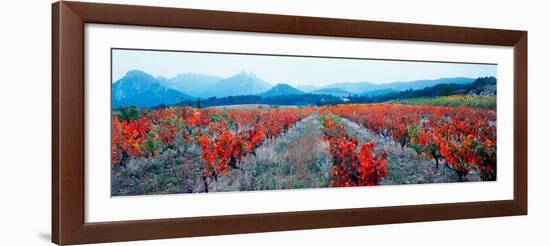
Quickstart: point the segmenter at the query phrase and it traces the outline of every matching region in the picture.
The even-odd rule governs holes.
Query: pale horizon
[[[255,74],[258,78],[266,81],[274,85],[284,83],[294,86],[314,86],[319,87],[334,83],[347,82],[369,82],[375,84],[382,84],[394,82],[406,82],[418,80],[430,80],[444,78],[462,77],[473,78],[492,76],[497,78],[497,64],[481,64],[413,61],[363,59],[306,57],[240,54],[201,53],[193,52],[136,50],[112,49],[112,84],[124,77],[129,70],[141,70],[155,77],[164,77],[169,79],[181,74],[200,74],[228,78],[243,72]]]

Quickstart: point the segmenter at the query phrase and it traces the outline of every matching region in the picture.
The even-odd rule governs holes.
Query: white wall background
[[[114,245],[280,245],[288,244],[345,245],[351,244],[390,245],[402,244],[413,245],[507,245],[511,244],[548,245],[548,223],[550,216],[549,180],[550,166],[546,153],[550,134],[547,130],[549,105],[547,97],[550,89],[546,66],[550,66],[547,57],[550,53],[550,31],[545,23],[550,21],[545,1],[520,1],[508,2],[495,0],[481,1],[462,0],[458,1],[417,0],[351,1],[279,0],[275,1],[257,0],[212,1],[196,0],[181,1],[173,0],[154,1],[150,0],[115,1],[94,0],[98,2],[111,2],[223,10],[360,19],[529,30],[529,216],[359,227],[195,238],[119,243]],[[50,240],[50,163],[51,141],[50,106],[51,48],[50,35],[51,1],[37,0],[3,2],[0,20],[2,34],[0,40],[0,108],[0,187],[2,194],[0,209],[0,245],[48,245]]]

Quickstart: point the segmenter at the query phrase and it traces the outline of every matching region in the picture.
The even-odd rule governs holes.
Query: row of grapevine
[[[287,130],[298,121],[306,117],[312,113],[312,108],[301,109],[295,108],[289,108],[285,109],[268,109],[246,110],[236,110],[218,111],[207,130],[199,133],[199,141],[202,151],[202,159],[205,164],[203,172],[203,180],[206,192],[208,187],[206,179],[211,178],[217,179],[217,176],[225,174],[230,168],[239,168],[238,164],[245,155],[250,154],[255,154],[254,150],[266,139],[272,138]]]
[[[151,157],[156,156],[160,153],[169,148],[173,149],[195,140],[195,134],[208,127],[210,123],[210,118],[216,113],[211,110],[199,110],[188,107],[174,107],[165,109],[151,110],[145,109],[139,111],[140,117],[136,119],[127,119],[121,120],[118,115],[113,115],[111,129],[111,162],[114,164],[124,164],[128,159],[133,158]]]
[[[328,112],[320,112],[319,118],[323,127],[323,131],[325,138],[329,143],[329,151],[332,158],[332,169],[331,173],[333,178],[331,182],[331,186],[339,187],[356,186],[365,186],[378,185],[382,179],[387,176],[387,163],[385,159],[386,153],[382,150],[375,152],[374,144],[370,143],[364,144],[360,146],[357,140],[349,136],[343,126],[335,121]]]
[[[171,107],[163,109],[140,111],[140,118],[135,119],[121,120],[117,114],[112,117],[112,144],[111,163],[116,164],[124,164],[128,160],[132,158],[153,157],[167,149],[173,149],[177,150],[182,146],[193,144],[199,145],[201,149],[201,158],[204,164],[203,172],[204,190],[208,191],[207,179],[213,178],[226,173],[230,167],[236,168],[239,161],[246,155],[252,153],[266,139],[279,135],[300,120],[312,113],[312,108],[300,109],[296,108],[243,110],[239,109],[226,110],[216,109],[197,109],[189,107]]]
[[[374,133],[378,134],[383,137],[390,137],[403,147],[408,146],[414,149],[418,154],[435,160],[437,167],[440,160],[445,160],[446,164],[456,172],[462,180],[471,170],[478,169],[482,180],[496,180],[496,112],[492,110],[477,109],[462,107],[412,106],[402,105],[377,104],[373,105],[348,105],[328,106],[327,110],[336,115],[347,118],[364,126]]]

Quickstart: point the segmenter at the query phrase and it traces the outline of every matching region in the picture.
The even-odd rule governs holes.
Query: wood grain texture
[[[52,205],[54,212],[52,217],[56,227],[51,230],[56,243],[65,244],[72,241],[84,224],[84,76],[84,61],[83,57],[84,33],[84,26],[81,18],[68,8],[64,3],[54,5],[55,12],[54,26],[57,42],[53,57],[54,61],[53,68],[54,79],[53,84],[52,126],[54,129],[52,154],[53,158],[52,182],[54,182],[52,193],[55,201]]]
[[[314,228],[323,228],[416,222],[422,221],[460,219],[517,215],[523,214],[518,206],[512,201],[494,201],[492,202],[483,202],[427,205],[352,209],[260,214],[205,217],[178,219],[167,219],[102,223],[91,223],[84,226],[79,238],[73,243],[82,243],[155,239],[198,236],[204,236],[245,233],[309,229]]]
[[[169,8],[70,2],[63,2],[52,4],[52,241],[60,245],[135,240],[292,230],[442,220],[519,215],[527,215],[527,32],[521,31],[411,24],[295,16],[257,14]],[[240,215],[95,223],[84,223],[84,142],[85,132],[84,105],[84,23],[94,23],[219,30],[344,37],[475,44],[509,46],[514,48],[514,200],[442,204],[330,210]]]
[[[522,35],[521,31],[449,26],[415,24],[358,20],[312,17],[265,14],[219,11],[169,8],[163,7],[135,6],[112,4],[89,4],[73,2],[65,2],[65,4],[78,14],[85,22],[96,23],[149,26],[219,30],[311,35],[382,39],[460,43],[475,44],[500,45],[513,46]]]
[[[59,160],[59,89],[59,67],[56,65],[59,64],[59,17],[59,2],[52,5],[52,52],[52,75],[52,95],[51,99],[52,111],[51,128],[52,140],[52,159],[51,163],[52,167],[51,178],[52,193],[51,202],[52,204],[51,209],[51,213],[52,242],[59,242],[59,210],[60,206],[59,197],[59,167],[60,169]]]
[[[527,38],[527,32],[524,32],[524,35],[518,40],[514,46],[514,199],[524,212],[526,215],[528,208],[528,173],[527,171],[528,159],[527,155],[528,151],[528,104],[527,67],[527,47],[528,43]]]

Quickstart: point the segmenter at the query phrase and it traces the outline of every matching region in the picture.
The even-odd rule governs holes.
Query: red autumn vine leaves
[[[364,144],[360,146],[357,140],[349,136],[344,128],[341,124],[335,123],[327,113],[322,113],[320,117],[323,125],[323,132],[329,144],[329,149],[332,159],[332,177],[331,186],[341,187],[354,186],[365,186],[378,185],[382,179],[387,176],[387,163],[385,159],[386,153],[382,150],[376,152],[374,144],[370,143]]]
[[[112,123],[112,164],[118,164],[123,163],[133,156],[137,158],[155,156],[169,148],[175,149],[183,144],[196,143],[201,149],[201,158],[204,164],[202,170],[205,183],[205,191],[209,190],[205,179],[210,178],[217,179],[217,176],[226,174],[230,168],[238,168],[239,163],[243,157],[249,154],[255,154],[254,150],[265,140],[279,135],[300,120],[312,113],[312,108],[304,108],[240,110],[195,109],[190,107],[172,107],[172,108],[152,110],[142,110],[140,119],[125,120],[121,121],[117,115],[113,116]]]
[[[341,105],[328,107],[329,111],[334,114],[351,120],[363,125],[371,131],[382,136],[391,137],[402,146],[410,146],[419,154],[435,161],[437,166],[441,160],[456,172],[461,179],[472,170],[478,170],[482,180],[496,180],[496,112],[492,110],[477,109],[462,107],[415,106],[384,104],[376,104],[372,105]]]
[[[243,157],[249,154],[254,154],[254,150],[266,139],[277,136],[300,120],[311,114],[312,109],[300,109],[290,108],[288,109],[267,109],[245,110],[233,110],[221,112],[213,112],[216,116],[214,121],[199,134],[199,141],[202,151],[202,160],[205,162],[204,175],[210,177],[226,173],[229,167],[238,168],[239,163]]]
[[[492,110],[477,109],[461,107],[412,106],[384,104],[371,104],[369,105],[342,105],[318,107],[271,109],[233,109],[229,110],[215,109],[199,109],[188,107],[173,107],[153,110],[143,109],[139,111],[139,118],[123,120],[117,115],[112,116],[112,145],[111,162],[115,165],[127,163],[130,159],[154,157],[169,149],[179,152],[183,146],[197,145],[200,149],[201,170],[204,182],[204,190],[208,191],[207,180],[212,180],[232,169],[241,168],[243,158],[249,155],[255,155],[255,150],[268,139],[279,136],[301,120],[316,112],[322,124],[322,132],[329,145],[329,153],[331,157],[331,186],[357,186],[378,185],[388,174],[387,153],[371,143],[360,144],[360,139],[354,139],[348,135],[344,126],[338,122],[338,118],[348,119],[361,125],[379,136],[393,140],[403,148],[412,148],[421,156],[435,161],[436,166],[445,165],[453,169],[463,179],[470,171],[475,170],[479,173],[482,180],[496,180],[496,112]]]

